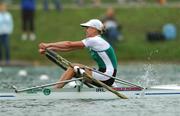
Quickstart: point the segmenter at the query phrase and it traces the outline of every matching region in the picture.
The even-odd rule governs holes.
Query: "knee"
[[[80,66],[78,67],[83,68],[84,65],[76,63],[73,63],[72,65],[73,67],[76,66]]]

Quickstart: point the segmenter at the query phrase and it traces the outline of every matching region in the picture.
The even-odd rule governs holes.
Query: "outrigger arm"
[[[18,90],[16,86],[13,85],[12,87],[15,91],[17,93],[28,91],[30,90],[42,88],[43,90],[43,88],[52,86],[63,83],[68,83],[69,82],[76,81],[83,80],[83,77],[79,78],[77,78],[69,80],[62,81],[54,83],[46,84],[38,86],[36,86],[28,88]]]

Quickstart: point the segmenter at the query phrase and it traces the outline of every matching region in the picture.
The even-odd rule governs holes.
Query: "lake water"
[[[0,116],[180,116],[180,98],[157,98],[159,99],[151,98],[143,98],[139,99],[130,99],[124,100],[120,99],[110,100],[53,100],[8,100],[0,101]],[[180,84],[180,65],[174,64],[124,64],[119,66],[118,71],[118,78],[119,78],[147,87],[152,85],[171,84]],[[0,89],[10,89],[10,85],[15,85],[21,88],[26,87],[43,84],[47,83],[56,82],[63,71],[59,68],[55,66],[51,66],[47,67],[0,67]],[[48,80],[46,79],[47,75],[49,78]],[[46,77],[44,78],[44,74]]]

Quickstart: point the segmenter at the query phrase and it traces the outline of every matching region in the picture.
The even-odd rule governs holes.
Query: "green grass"
[[[180,47],[179,45],[180,41],[179,34],[176,40],[172,41],[163,42],[155,43],[147,43],[145,34],[150,31],[161,31],[163,25],[167,23],[174,23],[177,28],[177,35],[179,32],[180,25],[179,16],[180,12],[179,8],[167,8],[163,7],[157,8],[152,8],[120,8],[116,9],[117,17],[118,21],[122,24],[123,28],[124,41],[118,43],[116,51],[119,61],[148,61],[148,57],[152,61],[165,61],[180,62]],[[80,40],[84,38],[84,30],[78,25],[92,18],[98,18],[102,16],[106,9],[94,8],[82,8],[80,9],[65,9],[60,13],[53,10],[48,12],[45,12],[39,9],[36,13],[36,26],[37,40],[32,42],[33,41],[21,41],[21,26],[20,11],[16,10],[11,10],[14,18],[15,27],[14,32],[11,37],[11,52],[12,60],[23,60],[43,63],[48,62],[47,59],[38,53],[38,44],[41,42],[50,42],[72,40]],[[62,53],[64,57],[68,58],[70,60],[79,62],[84,63],[91,63],[92,60],[89,57],[87,50],[80,50],[79,52],[75,51],[68,53]]]

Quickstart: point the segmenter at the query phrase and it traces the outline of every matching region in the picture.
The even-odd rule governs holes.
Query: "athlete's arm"
[[[69,41],[61,41],[63,42],[48,43],[40,43],[39,46],[39,51],[40,53],[44,53],[45,49],[47,48],[52,50],[65,52],[70,51],[77,49],[81,49],[85,47],[85,46],[82,41],[73,41],[75,42]]]

